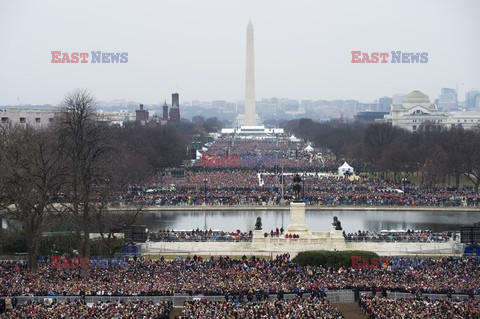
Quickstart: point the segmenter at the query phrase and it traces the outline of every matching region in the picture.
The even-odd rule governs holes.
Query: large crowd
[[[286,204],[297,196],[292,187],[294,174],[299,174],[302,178],[302,198],[308,205],[331,206],[435,206],[439,207],[478,206],[480,199],[480,194],[476,193],[472,187],[464,187],[454,190],[444,187],[430,187],[414,184],[406,179],[397,182],[370,176],[365,173],[353,178],[340,178],[336,173],[341,163],[331,154],[308,150],[305,143],[293,142],[288,139],[272,140],[251,140],[233,139],[229,137],[220,137],[214,143],[208,144],[208,150],[202,152],[219,156],[227,156],[268,158],[267,164],[251,165],[251,161],[236,161],[237,165],[231,165],[224,161],[216,164],[200,159],[196,160],[193,166],[182,170],[183,174],[174,174],[170,171],[151,178],[141,185],[131,185],[125,193],[119,195],[117,203],[123,205],[135,204],[165,206],[200,205],[271,205]],[[270,160],[273,156],[276,160],[274,166]]]
[[[195,163],[196,166],[207,166],[220,167],[225,166],[225,161],[222,162],[222,156],[239,156],[239,161],[235,160],[233,165],[243,167],[251,167],[255,168],[270,167],[275,165],[286,168],[296,168],[300,167],[307,168],[315,168],[320,169],[328,167],[333,167],[335,164],[331,156],[322,156],[320,152],[315,152],[304,143],[287,139],[270,140],[264,139],[236,139],[228,137],[220,137],[213,143],[209,143],[207,151],[203,151],[208,157],[217,156],[221,161],[210,161],[206,158],[198,159]],[[264,159],[268,157],[275,160],[258,161],[252,160],[255,156],[259,158]]]
[[[290,260],[288,252],[271,259],[252,257],[232,260],[229,256],[204,258],[195,255],[171,260],[130,260],[127,269],[90,268],[87,277],[82,276],[81,269],[53,269],[49,261],[41,262],[36,272],[29,273],[24,262],[0,262],[0,296],[49,296],[50,302],[31,301],[8,308],[4,318],[69,318],[60,314],[71,314],[72,318],[165,318],[170,311],[171,304],[167,302],[155,303],[144,301],[85,304],[83,300],[74,300],[63,303],[55,303],[56,296],[146,296],[188,294],[199,300],[186,303],[181,318],[342,318],[342,314],[325,299],[328,290],[349,289],[356,291],[396,291],[412,293],[412,299],[394,301],[376,297],[362,297],[361,305],[370,318],[413,318],[412,313],[426,315],[418,318],[432,318],[441,313],[449,313],[448,318],[478,318],[479,306],[478,301],[472,301],[474,295],[480,294],[480,260],[475,258],[459,258],[453,257],[436,259],[395,257],[381,260],[377,268],[366,268],[307,266],[298,265]],[[416,296],[424,293],[441,293],[449,295],[459,293],[471,295],[470,301],[456,301],[448,300],[438,301],[420,300]],[[222,296],[222,301],[203,300],[202,296]],[[283,297],[287,294],[293,294],[298,297],[290,301]]]
[[[374,231],[363,231],[359,230],[359,231],[352,233],[343,233],[346,241],[360,242],[358,241],[391,242],[444,242],[450,240],[453,236],[457,236],[449,232],[433,232],[429,230],[423,230],[387,231],[380,232]]]
[[[319,318],[328,319],[337,319],[344,318],[340,311],[335,307],[325,298],[316,298],[309,299],[297,298],[293,300],[285,300],[281,298],[274,301],[269,301],[251,302],[253,301],[240,302],[232,300],[224,301],[194,300],[196,301],[186,302],[182,315],[179,319],[193,319],[212,318],[225,319],[229,318],[242,319],[255,319],[259,318],[272,319],[283,319],[296,318],[315,319]]]
[[[291,261],[288,253],[272,259],[251,257],[231,260],[228,256],[204,258],[195,255],[171,260],[150,260],[130,259],[127,267],[110,269],[90,268],[86,276],[82,269],[54,269],[49,260],[40,262],[37,270],[30,274],[24,262],[0,261],[0,296],[11,296],[5,299],[11,301],[13,296],[49,296],[49,300],[28,302],[13,306],[9,304],[1,318],[168,318],[172,307],[170,302],[129,301],[86,304],[83,299],[57,302],[55,296],[171,296],[175,294],[189,294],[197,300],[185,302],[183,312],[179,318],[343,318],[342,314],[325,297],[325,291],[340,289],[382,291],[383,297],[362,295],[360,305],[371,319],[396,318],[480,318],[480,302],[471,298],[464,300],[433,300],[417,297],[423,293],[467,294],[471,297],[480,294],[480,260],[475,258],[382,258],[376,268],[301,266]],[[445,187],[433,188],[403,180],[399,183],[366,175],[344,178],[333,174],[341,164],[332,156],[308,149],[305,144],[288,139],[272,140],[246,140],[223,137],[208,145],[207,153],[221,160],[211,161],[204,157],[197,160],[179,176],[168,172],[152,178],[141,185],[132,185],[113,202],[120,205],[188,206],[203,205],[284,205],[300,196],[307,205],[328,206],[377,206],[403,207],[425,206],[440,207],[479,206],[480,195],[471,188],[450,189]],[[148,234],[151,241],[247,241],[252,239],[252,231],[238,231],[228,232],[196,229],[189,231],[164,230]],[[400,241],[429,242],[449,240],[452,234],[427,231],[376,232],[359,230],[353,233],[343,233],[347,241]],[[410,292],[413,298],[394,300],[386,299],[386,291]],[[297,173],[301,176],[302,190],[301,196],[293,190],[293,176]],[[283,234],[283,229],[275,229],[264,236],[295,238],[296,234]],[[202,296],[224,296],[222,301],[205,300]],[[231,166],[221,158],[244,159]],[[283,299],[284,294],[294,294],[299,297],[292,300]],[[310,293],[311,299],[302,298],[303,293]],[[269,161],[251,161],[258,157]]]
[[[356,232],[342,232],[346,241],[361,242],[423,242],[427,243],[432,242],[445,242],[451,239],[455,239],[456,235],[451,232],[433,232],[429,230],[409,230],[399,231],[364,231],[360,230]],[[236,242],[241,241],[251,241],[253,236],[253,231],[243,232],[239,229],[230,232],[210,229],[206,230],[197,229],[188,230],[160,230],[157,232],[148,232],[148,240],[158,242],[196,241],[195,242],[220,241]],[[264,233],[264,237],[287,238],[299,238],[296,234],[284,233],[284,228],[276,228]]]
[[[276,205],[287,204],[297,196],[292,187],[294,173],[276,174],[228,168],[221,170],[186,171],[184,177],[178,178],[164,176],[156,178],[142,186],[133,186],[125,193],[119,196],[119,202],[123,205],[137,204],[163,206],[225,205]],[[463,188],[456,190],[451,190],[445,187],[433,189],[420,185],[396,183],[392,181],[385,181],[364,177],[355,179],[339,178],[319,173],[310,172],[303,177],[304,173],[300,173],[303,179],[302,184],[303,189],[300,195],[307,205],[330,206],[367,206],[414,207],[419,206],[452,207],[478,206],[480,199],[480,194],[469,188]]]
[[[247,232],[243,232],[239,230],[234,232],[216,231],[211,230],[213,229],[205,230],[196,229],[189,231],[180,231],[170,230],[161,230],[157,232],[152,232],[148,234],[149,240],[154,241],[162,241],[166,242],[179,241],[251,241],[253,235],[252,231]]]
[[[0,295],[114,295],[172,295],[176,293],[215,295],[242,294],[246,296],[249,292],[276,294],[280,292],[292,293],[321,291],[325,289],[364,289],[369,290],[373,287],[382,287],[393,291],[443,293],[454,291],[460,293],[472,292],[476,294],[480,293],[480,261],[476,259],[452,258],[431,259],[425,258],[406,259],[402,258],[392,259],[378,268],[358,269],[341,267],[337,269],[311,266],[300,266],[291,261],[287,253],[272,260],[255,258],[231,259],[226,257],[202,259],[196,256],[176,260],[136,261],[131,260],[128,267],[124,269],[109,269],[91,268],[87,277],[82,277],[81,269],[53,269],[48,261],[41,263],[39,269],[34,273],[29,273],[22,262],[1,262],[0,267]]]
[[[406,299],[388,299],[376,296],[372,297],[365,295],[360,299],[360,305],[370,319],[402,319],[407,318],[412,319],[419,318],[440,318],[453,319],[480,318],[480,301],[471,299],[459,301],[450,299],[436,300],[430,300],[427,298],[419,298],[413,297]]]
[[[107,302],[103,303],[99,302],[90,305],[85,303],[85,301],[81,299],[63,302],[58,302],[54,300],[45,299],[41,301],[29,301],[6,310],[4,314],[0,315],[2,319],[25,319],[29,318],[44,319],[66,319],[70,318],[74,319],[79,318],[85,319],[90,318],[102,319],[121,318],[131,318],[168,319],[172,308],[171,302],[165,301],[155,302],[143,301],[139,300],[134,302]]]

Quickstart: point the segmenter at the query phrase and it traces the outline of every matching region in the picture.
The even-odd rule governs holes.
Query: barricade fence
[[[58,302],[62,302],[84,299],[86,303],[127,301],[134,302],[139,300],[156,302],[165,301],[171,301],[174,307],[183,307],[185,301],[189,301],[199,299],[204,299],[218,301],[225,300],[225,296],[221,295],[210,296],[200,295],[174,294],[176,295],[164,296],[94,296],[90,295],[84,296],[65,296],[61,295],[57,296],[16,296],[17,304],[22,304],[28,301],[40,301],[45,299],[54,300]],[[325,292],[328,300],[333,303],[351,303],[355,302],[355,291],[345,289],[343,290],[326,290]],[[413,293],[397,292],[387,291],[387,299],[404,299],[420,297],[425,298],[427,297],[432,300],[441,299],[447,299],[447,294],[433,294],[425,293],[418,295]],[[452,299],[458,299],[462,300],[470,298],[464,294],[452,294]],[[284,300],[291,300],[297,298],[298,294],[283,294]],[[278,294],[269,294],[268,298],[272,301],[278,298]],[[359,295],[365,294],[372,296],[372,291],[359,291]],[[311,297],[311,293],[303,293],[301,297],[307,299]],[[474,298],[480,300],[480,295],[475,295]],[[382,295],[379,291],[376,296]],[[253,301],[256,301],[256,297],[254,297]]]
[[[447,294],[440,294],[424,293],[420,294],[400,292],[395,292],[387,291],[387,299],[397,299],[420,298],[427,298],[431,300],[442,300],[448,298]],[[468,299],[470,297],[465,294],[451,294],[451,298],[455,300],[457,299],[462,300]],[[360,294],[364,294],[372,296],[372,291],[360,291]],[[480,300],[480,295],[474,295],[475,300]],[[380,296],[383,294],[377,291],[376,296]]]

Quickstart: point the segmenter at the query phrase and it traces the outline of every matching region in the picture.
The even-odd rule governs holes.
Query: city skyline
[[[480,53],[480,44],[475,39],[480,30],[475,16],[480,6],[477,1],[404,1],[401,6],[392,1],[348,1],[340,3],[328,1],[265,1],[260,3],[252,1],[233,1],[229,3],[213,0],[202,1],[148,2],[135,8],[128,2],[87,2],[82,6],[71,7],[67,2],[49,1],[0,2],[0,41],[7,44],[0,51],[0,105],[58,104],[66,94],[77,88],[86,88],[100,101],[124,100],[150,104],[160,104],[174,92],[180,93],[181,101],[241,101],[244,97],[245,24],[251,19],[255,26],[256,99],[276,97],[300,100],[356,100],[366,103],[373,102],[381,97],[420,90],[434,100],[444,88],[459,88],[459,101],[463,101],[466,92],[480,87],[480,64],[476,60]],[[428,63],[353,64],[351,50],[369,53],[397,51],[428,54]],[[53,50],[67,53],[99,51],[110,53],[128,53],[128,62],[115,64],[93,63],[77,64],[51,63]]]
[[[308,99],[278,96],[267,97],[263,97],[255,99],[256,103],[270,102],[276,99],[279,103],[289,101],[295,101],[300,105],[305,102],[308,103],[329,102],[342,101],[352,101],[363,104],[382,104],[382,99],[387,98],[393,99],[392,104],[401,104],[401,100],[395,102],[395,98],[403,97],[410,92],[419,89],[414,89],[408,92],[398,92],[390,96],[379,93],[377,97],[369,101],[364,101],[354,98],[342,98],[342,97],[330,99],[323,98],[315,99]],[[116,106],[120,107],[125,106],[136,106],[143,104],[146,106],[162,107],[165,103],[170,106],[172,106],[168,99],[168,92],[166,92],[167,99],[166,97],[150,103],[145,103],[141,100],[130,100],[122,98],[116,98],[109,100],[96,100],[98,106],[103,106],[107,107]],[[188,100],[180,99],[179,106],[192,106],[199,105],[215,107],[215,104],[222,103],[227,103],[233,107],[244,106],[245,99],[230,100],[226,99],[218,99],[202,100],[195,98]],[[13,107],[55,107],[60,105],[49,103],[37,104],[26,103],[22,104],[0,104],[0,106]],[[462,93],[458,98],[459,108],[463,104],[467,102],[467,94],[473,92],[473,93],[480,92],[479,90],[474,88]],[[436,103],[442,95],[442,90],[456,90],[453,88],[448,88],[442,87],[438,93],[431,96],[427,94],[432,103]],[[170,94],[177,93],[172,91]]]

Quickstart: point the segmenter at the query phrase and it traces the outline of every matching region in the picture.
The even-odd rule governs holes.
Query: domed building
[[[403,104],[404,105],[413,105],[411,106],[420,105],[433,106],[430,102],[429,98],[427,95],[420,91],[412,91],[404,97]]]
[[[421,91],[412,91],[404,97],[403,102],[397,105],[392,104],[390,108],[390,113],[384,116],[383,122],[390,123],[395,126],[399,126],[410,131],[415,131],[421,126],[429,125],[444,126],[449,128],[457,126],[461,126],[465,128],[472,128],[480,124],[480,112],[468,112],[464,111],[452,112],[440,112],[435,104],[431,103],[429,97]]]

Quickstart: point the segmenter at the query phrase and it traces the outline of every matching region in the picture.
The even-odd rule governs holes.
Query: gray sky
[[[357,99],[363,102],[371,102],[379,97],[418,89],[429,95],[432,100],[437,97],[442,87],[455,87],[458,80],[461,101],[466,90],[480,87],[480,1],[437,0],[427,1],[372,1],[214,0],[128,1],[10,1],[0,0],[0,104],[56,104],[70,91],[76,88],[87,88],[100,100],[127,99],[149,104],[169,101],[172,92],[179,91],[181,100],[244,100],[246,26],[250,18],[255,29],[256,98],[285,97],[297,99]],[[428,52],[428,64],[351,64],[351,50],[370,52]],[[51,50],[66,52],[128,52],[128,64],[51,64]]]

